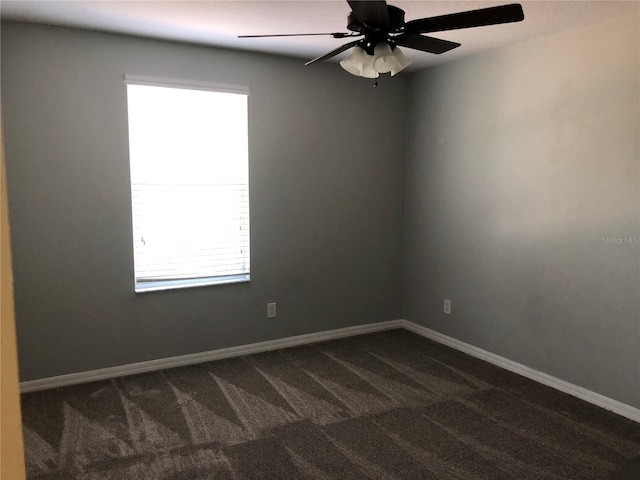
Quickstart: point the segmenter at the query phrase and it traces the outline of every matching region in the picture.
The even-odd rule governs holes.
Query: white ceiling
[[[291,33],[346,32],[346,18],[351,10],[345,0],[231,1],[161,1],[139,0],[132,1],[74,0],[61,1],[1,0],[0,11],[3,19],[74,27],[200,44],[298,57],[307,61],[327,52],[350,40],[315,36],[254,39],[238,39],[236,35]],[[640,3],[636,1],[601,1],[575,0],[571,1],[521,1],[525,14],[524,22],[437,33],[432,36],[462,43],[461,47],[441,55],[436,55],[403,49],[414,62],[413,69],[430,66],[488,50],[546,36],[638,12]],[[389,0],[389,3],[406,11],[405,21],[414,19],[511,3],[515,1],[419,1]],[[339,60],[347,54],[343,54],[332,60]]]

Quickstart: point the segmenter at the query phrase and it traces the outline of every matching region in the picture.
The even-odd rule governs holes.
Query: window
[[[249,267],[248,121],[247,106],[248,88],[228,87],[179,81],[159,80],[127,75],[124,80],[127,86],[135,281],[135,292],[249,281]]]

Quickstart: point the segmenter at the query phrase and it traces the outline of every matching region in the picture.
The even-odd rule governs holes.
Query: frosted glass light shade
[[[374,62],[373,66],[374,70],[380,73],[388,73],[399,68],[400,67],[389,44],[385,42],[381,42],[376,45],[374,49]]]
[[[391,69],[391,76],[395,76],[398,73],[403,70],[413,62],[407,58],[404,54],[399,47],[396,47],[393,52],[398,65],[397,68]]]
[[[356,46],[352,50],[349,56],[340,62],[342,68],[353,75],[362,76],[362,71],[364,63],[366,60],[367,54],[365,50],[360,47]]]
[[[366,51],[360,47],[356,46],[352,50],[349,56],[340,62],[341,67],[353,75],[354,75],[366,78],[377,78],[380,74],[374,70],[373,66],[374,62],[374,58],[372,55],[368,55]]]
[[[368,78],[378,78],[380,73],[389,73],[393,76],[403,70],[412,63],[404,54],[398,46],[392,50],[389,44],[385,42],[381,42],[375,46],[373,55],[369,55],[364,49],[358,46],[354,47],[348,57],[340,62],[341,67],[352,75]]]
[[[374,56],[366,54],[362,67],[362,71],[360,76],[367,78],[378,78],[379,74],[374,68]]]

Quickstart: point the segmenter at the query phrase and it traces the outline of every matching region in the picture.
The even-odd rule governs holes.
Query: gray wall
[[[304,68],[298,60],[9,22],[2,26],[2,104],[7,158],[21,376],[27,380],[403,317],[482,348],[640,408],[640,245],[604,243],[603,239],[640,236],[638,16],[530,42],[386,81],[378,89],[330,64]],[[247,85],[250,89],[250,162],[252,241],[252,282],[245,284],[134,295],[124,73]],[[265,303],[278,301],[278,319],[265,319]],[[442,314],[442,299],[453,299],[453,315]]]
[[[353,77],[334,64],[303,66],[304,61],[51,27],[6,22],[2,27],[2,105],[6,147],[21,380],[33,379],[203,351],[331,329],[401,318],[401,295],[405,81],[401,76],[372,89],[370,81]],[[250,86],[249,102],[252,277],[251,283],[142,294],[133,293],[133,277],[125,73]],[[266,302],[278,303],[278,318],[266,320]]]
[[[632,16],[458,61],[411,75],[409,90],[411,101],[406,172],[404,283],[404,318],[633,406],[640,407],[640,244],[606,244],[602,238],[640,237],[639,140],[639,18]],[[443,298],[452,299],[452,315],[443,315]]]

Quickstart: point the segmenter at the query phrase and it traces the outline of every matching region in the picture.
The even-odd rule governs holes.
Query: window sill
[[[210,277],[194,279],[169,280],[144,281],[135,283],[135,293],[142,293],[154,291],[169,290],[200,287],[238,283],[246,283],[250,281],[250,274],[235,275],[215,277]]]

